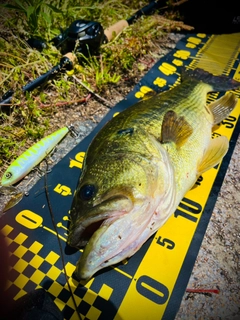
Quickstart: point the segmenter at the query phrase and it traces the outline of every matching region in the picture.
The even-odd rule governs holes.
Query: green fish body
[[[152,234],[160,228],[175,210],[187,191],[191,189],[200,175],[220,162],[226,153],[229,145],[227,138],[223,136],[212,139],[212,127],[227,117],[234,108],[237,101],[233,93],[229,93],[206,107],[206,96],[209,91],[226,91],[230,89],[239,87],[240,83],[221,76],[214,76],[207,72],[200,69],[186,72],[182,83],[170,90],[143,100],[132,106],[109,121],[95,137],[89,147],[84,161],[83,170],[73,201],[70,213],[71,217],[68,240],[69,245],[79,248],[85,246],[84,251],[77,264],[75,275],[80,279],[88,279],[100,269],[118,263],[134,254]]]

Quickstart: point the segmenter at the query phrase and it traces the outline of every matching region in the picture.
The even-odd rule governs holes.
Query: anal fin
[[[213,167],[219,163],[227,152],[229,147],[229,143],[228,139],[224,136],[219,137],[211,140],[210,144],[206,152],[205,153],[203,158],[197,169],[198,173],[198,175],[200,175]]]
[[[173,111],[171,110],[165,113],[162,124],[161,138],[160,139],[161,143],[166,143],[173,142],[175,143],[177,147],[181,147],[186,141],[189,138],[193,131],[192,126],[187,122],[183,116],[179,116],[178,118],[177,114]]]
[[[234,94],[232,93],[228,93],[223,96],[215,101],[209,104],[206,108],[213,114],[214,122],[213,124],[217,124],[219,123],[227,117],[235,107],[237,103],[237,100]]]

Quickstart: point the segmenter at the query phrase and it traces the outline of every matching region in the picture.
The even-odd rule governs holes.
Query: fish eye
[[[95,196],[96,192],[96,187],[94,185],[88,184],[87,185],[83,185],[80,189],[80,198],[85,201],[92,199]]]
[[[10,179],[12,177],[12,173],[11,172],[7,172],[5,175],[6,180],[7,179]]]

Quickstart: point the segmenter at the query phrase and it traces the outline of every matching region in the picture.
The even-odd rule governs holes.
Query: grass
[[[61,74],[46,85],[26,94],[22,93],[22,87],[46,72],[59,63],[62,56],[60,51],[49,41],[63,31],[75,20],[82,19],[100,22],[104,29],[119,20],[128,18],[139,9],[139,1],[122,1],[112,0],[106,1],[100,0],[94,1],[84,0],[80,1],[72,0],[65,1],[59,0],[10,0],[1,5],[0,17],[0,97],[10,89],[14,91],[13,99],[7,113],[0,110],[0,171],[3,172],[12,160],[18,156],[22,151],[43,136],[53,131],[52,121],[59,109],[62,102],[70,106],[72,102],[80,100],[87,94],[86,88],[75,83],[71,77],[71,72],[67,74]],[[133,64],[139,59],[143,58],[153,46],[155,41],[160,39],[169,31],[181,29],[178,23],[173,23],[177,15],[170,6],[165,15],[171,16],[172,24],[168,20],[163,26],[155,16],[146,16],[141,18],[125,30],[112,41],[101,46],[97,55],[86,58],[78,54],[79,62],[74,70],[74,74],[78,76],[83,83],[100,95],[107,99],[108,89],[119,84],[123,77],[134,78]],[[30,47],[26,41],[32,36],[46,40],[47,47],[40,52]],[[147,5],[149,1],[141,1],[141,6]]]

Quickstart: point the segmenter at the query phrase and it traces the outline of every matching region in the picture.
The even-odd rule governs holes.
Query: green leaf
[[[26,12],[25,8],[22,9],[21,7],[9,4],[0,4],[1,7],[6,7],[4,8],[19,10],[25,12]]]
[[[25,3],[29,6],[33,6],[34,4],[34,0],[32,1],[24,0]]]
[[[27,15],[28,20],[29,19],[33,13],[34,11],[34,7],[30,6],[31,7],[28,7],[26,11]]]
[[[51,22],[51,17],[44,12],[42,12],[42,16],[47,23],[47,24],[51,24],[52,20]]]
[[[49,4],[45,4],[50,8],[56,13],[61,13],[62,14],[63,13],[62,10],[61,10],[54,6]]]
[[[26,9],[22,4],[20,1],[16,0],[15,0],[16,4],[20,7],[18,8],[22,8],[25,12],[26,10]]]
[[[39,16],[40,14],[41,8],[41,4],[40,4],[36,7],[35,8],[35,12],[36,16]]]

